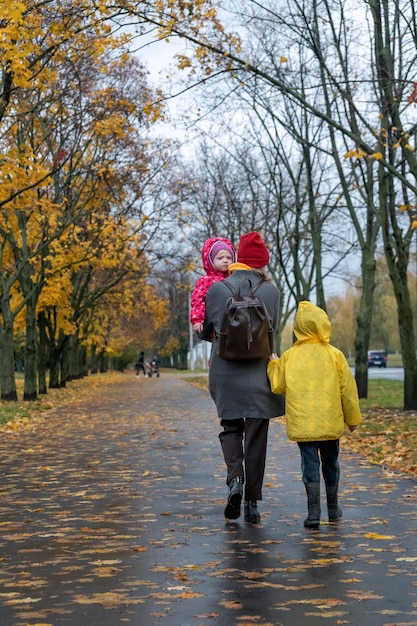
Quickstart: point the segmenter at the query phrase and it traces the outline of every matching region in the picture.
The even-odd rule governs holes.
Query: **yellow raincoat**
[[[355,426],[362,422],[356,382],[345,357],[342,352],[330,344],[331,324],[326,312],[308,301],[301,301],[298,307],[294,327],[294,333],[297,340],[291,348],[283,353],[280,358],[269,362],[267,371],[272,391],[277,394],[286,394],[286,411],[287,433],[290,440],[302,442],[339,439],[345,431],[345,425]]]

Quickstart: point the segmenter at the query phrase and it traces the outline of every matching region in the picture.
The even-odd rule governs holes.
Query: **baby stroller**
[[[159,364],[157,359],[152,359],[150,363],[148,365],[148,376],[151,377],[154,375],[157,377],[161,376],[160,375],[159,368]]]

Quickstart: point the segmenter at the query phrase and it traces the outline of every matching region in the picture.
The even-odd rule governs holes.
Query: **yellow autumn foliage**
[[[124,46],[130,37],[125,34],[112,35],[112,22],[105,22],[115,9],[107,0],[98,5],[90,0],[82,0],[74,5],[70,15],[67,6],[48,0],[42,4],[27,2],[3,3],[0,9],[0,45],[2,50],[3,78],[10,79],[12,88],[7,106],[0,108],[0,120],[2,124],[0,186],[1,271],[4,278],[3,288],[8,289],[15,331],[25,331],[26,302],[36,294],[36,311],[54,315],[54,333],[72,334],[80,327],[81,340],[99,343],[111,346],[111,333],[121,322],[121,316],[129,317],[137,312],[137,299],[142,297],[146,280],[146,262],[141,263],[141,276],[138,280],[137,257],[131,253],[143,244],[140,234],[147,217],[138,215],[135,223],[122,213],[128,194],[126,183],[128,167],[142,175],[147,173],[146,142],[140,137],[138,124],[159,119],[162,114],[162,106],[145,82],[145,73],[131,57]],[[149,308],[155,329],[165,314],[163,304],[153,293],[149,293]],[[121,91],[117,79],[137,73],[137,98]],[[77,97],[82,84],[82,98]],[[80,102],[85,111],[77,108]]]
[[[364,151],[359,147],[356,148],[351,150],[347,152],[344,156],[345,159],[354,158],[360,159],[366,156],[367,155],[365,151]]]

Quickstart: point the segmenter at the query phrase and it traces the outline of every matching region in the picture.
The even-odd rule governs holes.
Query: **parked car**
[[[368,367],[374,366],[381,367],[386,367],[387,359],[387,352],[384,350],[369,350],[368,353]]]

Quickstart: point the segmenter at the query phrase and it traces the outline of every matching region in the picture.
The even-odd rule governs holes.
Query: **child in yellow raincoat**
[[[308,301],[301,301],[298,307],[295,319],[294,330],[296,340],[293,346],[282,354],[280,358],[273,354],[268,364],[267,372],[272,392],[286,395],[286,412],[287,434],[290,440],[297,442],[301,456],[302,479],[306,489],[308,505],[308,515],[303,524],[308,528],[318,528],[321,514],[320,501],[320,460],[326,489],[329,522],[336,522],[343,516],[338,504],[338,491],[340,468],[338,460],[339,450],[339,441],[347,426],[351,432],[362,422],[356,382],[343,353],[330,344],[331,324],[325,311]]]

